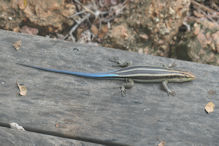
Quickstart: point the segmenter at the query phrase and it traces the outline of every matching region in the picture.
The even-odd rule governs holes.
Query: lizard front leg
[[[168,81],[166,80],[161,82],[163,83],[162,84],[165,90],[168,94],[168,95],[172,95],[172,96],[176,95],[175,91],[174,91],[170,89],[169,89],[168,85]]]

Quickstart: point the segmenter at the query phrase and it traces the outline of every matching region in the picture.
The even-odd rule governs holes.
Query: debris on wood
[[[208,102],[208,103],[205,107],[205,111],[208,113],[210,113],[214,111],[215,105],[213,102]]]
[[[18,124],[14,122],[10,123],[9,122],[10,128],[18,130],[25,131],[25,129],[21,126]]]
[[[22,41],[20,40],[18,41],[16,41],[13,45],[14,48],[18,51],[20,48],[22,44]]]
[[[60,127],[58,123],[56,123],[55,126],[57,128],[59,128]]]
[[[159,146],[165,146],[165,141],[161,141],[158,145]]]
[[[28,95],[27,94],[27,90],[26,86],[23,85],[18,83],[17,81],[17,85],[19,89],[19,95],[24,96]]]
[[[216,95],[216,91],[214,90],[209,90],[208,93],[210,95]]]

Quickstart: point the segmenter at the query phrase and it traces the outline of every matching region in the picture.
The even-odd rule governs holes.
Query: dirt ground
[[[219,65],[219,0],[178,0],[174,1],[158,0],[71,0],[48,0],[44,1],[28,0],[9,0],[11,1],[0,0],[0,28],[7,30],[35,35],[47,36],[52,38],[81,43],[92,43],[98,45],[126,50],[133,51],[143,54],[148,54],[174,58],[216,65]]]

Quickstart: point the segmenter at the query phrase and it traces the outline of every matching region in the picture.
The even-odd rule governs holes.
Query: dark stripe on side
[[[167,79],[180,78],[184,78],[180,76],[181,77],[177,76],[156,76],[158,77],[152,76],[134,76],[129,78],[132,78],[130,79],[143,80],[156,80]]]
[[[120,76],[133,76],[131,75],[135,76],[139,76],[137,75],[142,76],[173,76],[171,75],[175,76],[174,75],[178,76],[182,76],[184,75],[178,72],[172,72],[168,70],[164,71],[166,70],[161,71],[157,70],[131,70],[129,71],[128,69],[127,71],[121,72],[114,72],[114,73],[119,75]]]

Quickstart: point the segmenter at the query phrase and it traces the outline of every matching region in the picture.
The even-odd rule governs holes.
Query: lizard
[[[162,83],[163,86],[168,95],[175,95],[175,91],[171,90],[168,86],[168,82],[184,82],[191,81],[195,79],[195,75],[189,72],[185,71],[175,70],[171,68],[165,67],[145,66],[132,66],[119,69],[118,70],[101,73],[96,73],[76,72],[64,70],[61,70],[45,68],[37,66],[29,65],[20,63],[16,63],[19,65],[44,71],[71,75],[89,78],[113,79],[124,79],[127,81],[121,88],[122,95],[125,95],[125,90],[131,88],[134,84],[134,82],[143,82],[147,83],[154,82],[158,82]]]

